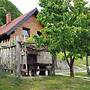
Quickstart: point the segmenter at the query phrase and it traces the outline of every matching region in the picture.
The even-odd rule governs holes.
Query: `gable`
[[[6,24],[0,27],[0,36],[4,34],[10,35],[8,34],[10,34],[14,31],[21,25],[27,21],[31,16],[35,14],[36,15],[38,11],[36,7],[35,9],[34,9],[28,13],[27,13],[23,15],[22,15],[11,22],[10,24],[6,25]]]

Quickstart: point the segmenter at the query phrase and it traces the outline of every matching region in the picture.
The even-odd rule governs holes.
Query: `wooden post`
[[[24,34],[24,43],[25,55],[25,59],[24,57],[26,64],[25,63],[26,67],[27,75],[29,75],[28,70],[27,59],[27,55],[26,50],[27,52],[26,45],[26,38]]]
[[[0,49],[0,66],[1,64],[1,47]]]
[[[14,60],[13,64],[14,62],[14,73],[16,76],[16,45],[13,49],[14,52],[13,57],[14,55],[14,59],[12,60]]]
[[[25,44],[25,55],[26,67],[26,71],[28,72],[27,62],[27,58],[26,49],[26,41]],[[28,73],[27,74],[28,76]]]
[[[21,56],[21,52],[20,54],[21,50],[21,47],[19,37],[17,37],[16,40],[16,76],[20,76],[21,74],[20,66]]]

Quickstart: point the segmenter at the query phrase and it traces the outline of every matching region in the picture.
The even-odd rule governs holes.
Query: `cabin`
[[[41,75],[45,75],[46,70],[48,73],[49,74],[51,70],[52,66],[52,55],[48,52],[46,48],[37,48],[35,47],[35,43],[31,43],[27,44],[25,42],[26,38],[30,37],[34,35],[39,35],[41,30],[42,30],[43,27],[40,22],[37,21],[37,16],[38,12],[37,8],[36,8],[31,11],[23,15],[22,15],[14,20],[12,20],[11,15],[10,13],[7,13],[6,18],[6,24],[2,26],[0,26],[0,68],[1,68],[6,71],[9,71],[13,73],[17,72],[22,74],[23,75],[29,75],[33,76],[37,75],[38,72],[40,76]]]

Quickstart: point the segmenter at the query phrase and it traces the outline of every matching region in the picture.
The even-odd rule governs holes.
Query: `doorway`
[[[37,55],[32,54],[28,54],[27,57],[27,72],[29,76],[31,71],[31,76],[35,76],[36,74],[37,65],[36,67],[37,59]]]

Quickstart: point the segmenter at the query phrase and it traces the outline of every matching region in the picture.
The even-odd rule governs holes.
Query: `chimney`
[[[9,24],[11,21],[11,13],[7,13],[6,16],[6,24]]]

